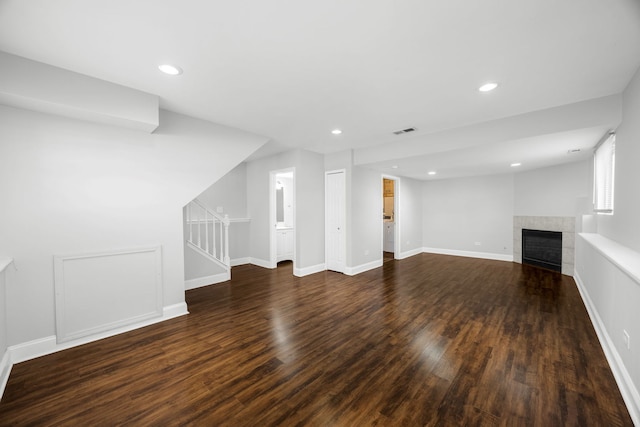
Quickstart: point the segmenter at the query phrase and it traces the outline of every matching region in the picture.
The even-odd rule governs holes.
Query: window
[[[614,196],[614,177],[615,155],[615,133],[610,131],[596,146],[594,156],[594,212],[602,214],[613,214]]]

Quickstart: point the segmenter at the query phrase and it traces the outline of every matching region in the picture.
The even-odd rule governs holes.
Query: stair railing
[[[187,241],[193,247],[214,260],[230,269],[229,243],[228,230],[230,222],[228,215],[223,216],[209,209],[201,202],[197,198],[186,205],[186,221],[188,229]]]

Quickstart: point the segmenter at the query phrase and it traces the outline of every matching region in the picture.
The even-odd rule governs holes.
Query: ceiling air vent
[[[396,135],[401,135],[407,133],[413,132],[417,130],[416,128],[412,127],[401,130],[395,131],[392,133]]]

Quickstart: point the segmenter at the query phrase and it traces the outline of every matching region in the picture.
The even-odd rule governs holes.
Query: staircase
[[[229,238],[228,231],[230,221],[227,214],[223,216],[209,209],[201,202],[197,199],[193,199],[186,207],[187,245],[223,268],[230,274]]]

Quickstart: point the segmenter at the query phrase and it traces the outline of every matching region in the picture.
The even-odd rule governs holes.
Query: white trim
[[[250,264],[251,262],[251,258],[249,257],[242,257],[240,258],[232,259],[230,265],[232,267],[241,265]]]
[[[8,381],[12,367],[11,359],[9,349],[5,350],[5,351],[1,361],[0,362],[0,398],[2,397]]]
[[[57,339],[55,335],[34,340],[9,347],[10,359],[12,364],[18,363],[81,345],[124,333],[177,317],[188,314],[187,306],[185,302],[174,304],[174,305],[163,307],[163,315],[158,318],[149,319],[139,323],[127,325],[119,328],[88,336],[58,344]]]
[[[344,274],[351,276],[362,273],[366,271],[374,269],[382,266],[384,260],[380,259],[368,263],[359,265],[354,267],[345,267]]]
[[[640,285],[640,263],[637,262],[640,258],[640,253],[635,251],[601,235],[596,233],[577,233],[581,237],[606,259],[636,283]]]
[[[227,281],[231,279],[231,274],[229,270],[225,272],[213,275],[197,278],[185,280],[185,290],[189,290],[210,285]]]
[[[380,193],[382,198],[382,209],[384,209],[384,179],[386,179],[394,181],[394,215],[393,219],[394,229],[394,259],[399,259],[401,246],[401,232],[400,199],[401,178],[397,176],[385,174],[382,173],[380,181],[381,187]],[[384,232],[383,230],[380,249],[381,255],[384,251]],[[381,220],[384,226],[384,219]]]
[[[152,323],[156,323],[189,314],[188,309],[186,302],[179,303],[163,307],[163,314],[162,318],[157,321]]]
[[[232,223],[238,223],[251,222],[251,218],[247,218],[249,217],[245,218],[229,218],[229,222]]]
[[[115,329],[69,341],[59,344],[55,335],[42,338],[11,346],[7,350],[0,364],[0,398],[1,398],[7,383],[11,369],[14,364],[22,362],[95,341],[127,332],[184,315],[189,314],[187,308],[186,302],[183,302],[163,307],[161,317],[146,320],[142,322],[128,325]]]
[[[257,266],[264,268],[271,269],[273,269],[277,267],[277,263],[276,265],[272,265],[271,261],[251,257],[250,259],[250,263]]]
[[[196,253],[197,253],[201,256],[208,261],[213,263],[220,268],[225,270],[229,270],[231,266],[228,266],[220,259],[207,252],[202,248],[195,244],[187,240],[186,241],[186,246],[191,249]]]
[[[395,259],[399,259],[397,260],[403,259],[423,253],[423,248],[416,248],[411,250],[399,253],[400,254],[395,255]]]
[[[224,221],[224,217],[220,219],[216,218],[206,219],[187,219],[186,222],[188,224],[200,224],[216,222],[222,222]],[[245,223],[251,222],[251,218],[227,218],[230,223]],[[211,209],[210,212],[214,212]]]
[[[57,345],[56,340],[56,335],[45,337],[11,346],[7,349],[10,354],[11,363],[14,364],[29,360],[68,348],[73,347],[69,342],[63,344]],[[89,337],[85,337],[85,339],[89,339]],[[57,347],[61,347],[58,350]]]
[[[321,263],[316,265],[302,268],[294,268],[293,271],[294,276],[301,277],[305,276],[326,270],[326,265],[325,263]]]
[[[56,328],[57,338],[60,343],[77,340],[85,336],[92,336],[106,331],[115,330],[127,325],[140,323],[152,318],[162,318],[163,285],[162,281],[162,250],[160,246],[137,248],[104,252],[69,255],[54,255],[54,280],[56,319]],[[66,280],[65,262],[99,258],[110,258],[129,255],[139,254],[141,253],[151,253],[154,258],[153,264],[155,278],[154,283],[155,298],[153,310],[87,328],[70,330],[66,323],[64,314],[67,307],[65,296]]]
[[[609,334],[576,269],[574,273],[574,279],[595,330],[600,343],[627,408],[634,424],[640,427],[640,394],[634,384],[632,379],[623,362]]]
[[[6,268],[7,267],[13,263],[13,258],[1,257],[0,258],[0,273],[4,271]]]
[[[297,263],[296,256],[297,247],[296,242],[297,222],[296,171],[296,167],[289,167],[270,171],[269,176],[269,216],[270,220],[269,225],[269,238],[270,256],[269,266],[264,268],[277,268],[277,238],[276,233],[277,229],[276,212],[276,183],[278,174],[287,173],[292,172],[292,188],[293,194],[292,198],[293,220],[293,259],[291,260],[295,269]],[[265,265],[255,264],[261,266]]]
[[[504,261],[513,262],[513,255],[481,252],[467,251],[449,249],[433,248],[427,247],[423,247],[421,252],[428,253],[448,255],[467,257],[486,259]]]

